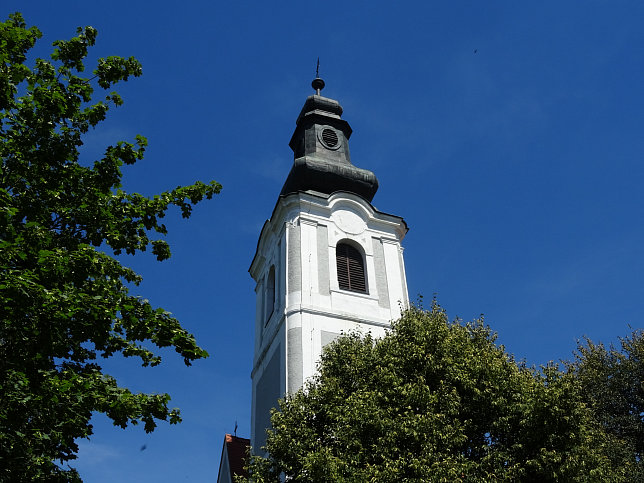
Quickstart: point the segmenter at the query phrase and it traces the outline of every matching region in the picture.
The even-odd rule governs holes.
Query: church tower
[[[399,318],[401,308],[409,304],[401,242],[409,228],[401,217],[378,211],[371,203],[378,187],[377,177],[370,171],[358,168],[351,163],[348,144],[352,131],[347,121],[341,118],[342,108],[337,101],[321,96],[324,80],[317,78],[311,83],[316,93],[308,97],[297,119],[295,131],[289,144],[294,153],[294,162],[269,220],[263,226],[249,271],[256,283],[255,347],[252,374],[251,446],[257,451],[265,444],[265,429],[270,426],[270,410],[284,394],[297,391],[315,371],[323,347],[342,333],[358,331],[381,337],[392,320]]]

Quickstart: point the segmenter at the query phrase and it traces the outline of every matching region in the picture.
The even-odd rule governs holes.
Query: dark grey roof
[[[342,109],[338,101],[318,95],[313,95],[308,97],[297,119],[295,131],[289,144],[294,152],[294,163],[280,194],[284,195],[295,192],[311,190],[326,194],[330,194],[336,191],[346,191],[356,193],[371,202],[378,188],[378,182],[374,173],[368,170],[358,168],[351,163],[348,143],[352,130],[347,121],[341,119]]]

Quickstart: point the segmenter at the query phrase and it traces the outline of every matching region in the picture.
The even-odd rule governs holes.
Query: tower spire
[[[312,82],[312,86],[318,96],[322,95],[321,94],[321,90],[325,87],[325,83],[319,76],[319,67],[320,63],[319,60],[319,56],[317,60],[316,73],[316,77]]]
[[[343,191],[357,194],[370,202],[378,189],[378,182],[374,172],[356,167],[351,162],[348,143],[352,130],[347,121],[341,118],[343,111],[338,101],[323,96],[319,93],[326,83],[317,76],[311,84],[317,93],[308,97],[296,121],[296,128],[289,144],[294,153],[294,163],[282,189],[281,195],[308,190],[329,195],[337,191]],[[316,72],[319,76],[319,65]]]

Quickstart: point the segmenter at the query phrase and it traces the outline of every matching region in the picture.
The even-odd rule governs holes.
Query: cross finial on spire
[[[312,82],[312,86],[314,90],[315,90],[317,95],[321,95],[321,90],[324,88],[325,84],[323,80],[319,77],[319,56],[317,60],[316,73],[316,77]]]

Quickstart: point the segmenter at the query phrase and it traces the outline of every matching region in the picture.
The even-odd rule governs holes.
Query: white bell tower
[[[352,131],[348,123],[341,118],[342,110],[339,102],[319,95],[325,83],[317,77],[312,84],[317,94],[308,97],[297,119],[295,131],[289,144],[294,152],[295,160],[270,219],[264,224],[249,272],[257,284],[254,363],[251,375],[252,386],[251,445],[257,452],[265,444],[265,429],[270,426],[270,410],[284,394],[297,391],[315,371],[323,347],[343,332],[358,331],[380,337],[409,302],[401,242],[408,230],[403,218],[378,211],[371,203],[379,183],[373,172],[355,167],[350,161],[348,141]]]

